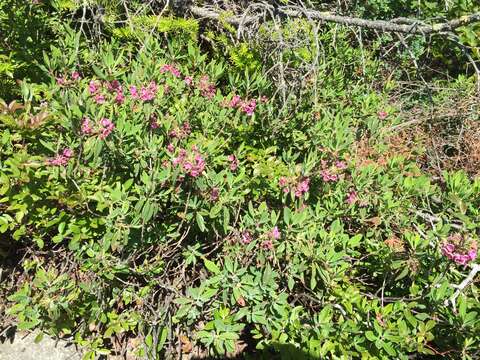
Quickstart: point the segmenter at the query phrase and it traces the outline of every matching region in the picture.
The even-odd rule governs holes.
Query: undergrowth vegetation
[[[316,38],[308,21],[291,20],[280,31],[265,24],[255,42],[233,42],[228,25],[223,33],[205,32],[204,43],[198,43],[200,24],[195,20],[145,15],[126,25],[117,26],[93,46],[81,30],[56,23],[62,35],[53,39],[35,61],[35,77],[23,76],[17,87],[13,82],[0,106],[0,242],[3,336],[13,323],[18,330],[40,329],[49,336],[69,338],[84,349],[84,359],[118,355],[150,359],[224,357],[304,359],[390,359],[429,358],[476,359],[480,353],[479,289],[469,272],[476,269],[480,205],[478,101],[474,76],[464,75],[411,82],[405,80],[419,68],[408,68],[409,52],[400,53],[397,65],[382,55],[389,36],[370,40],[366,47],[358,47],[350,30],[327,26]],[[289,66],[283,89],[267,69],[275,64],[274,46],[263,38],[269,35],[287,45],[280,57]],[[397,11],[386,2],[374,2],[378,12]],[[313,71],[304,64],[316,61]],[[14,70],[3,71],[12,80]]]

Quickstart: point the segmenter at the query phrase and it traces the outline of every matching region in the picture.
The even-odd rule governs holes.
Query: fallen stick
[[[422,21],[411,20],[410,24],[399,23],[398,19],[390,21],[382,20],[370,20],[359,18],[330,14],[332,13],[304,9],[300,10],[294,7],[278,7],[275,12],[290,17],[307,17],[311,20],[317,20],[334,23],[378,30],[386,32],[392,32],[427,35],[426,34],[450,32],[456,28],[480,21],[480,12],[468,15],[442,23],[438,23],[430,25],[426,24]],[[188,8],[192,14],[204,18],[216,20],[222,19],[226,22],[233,25],[244,25],[258,20],[259,16],[242,16],[234,15],[230,16],[226,12],[224,16],[221,12],[202,7],[192,6]]]

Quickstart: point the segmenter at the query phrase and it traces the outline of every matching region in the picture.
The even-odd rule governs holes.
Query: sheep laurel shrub
[[[445,173],[442,179],[433,180],[415,164],[421,148],[403,148],[383,130],[396,121],[395,108],[387,104],[383,95],[350,78],[332,58],[315,93],[291,98],[283,107],[271,93],[272,86],[260,70],[237,71],[220,56],[209,57],[192,42],[148,40],[133,51],[114,42],[102,45],[97,53],[75,54],[75,41],[68,33],[62,44],[46,55],[43,69],[50,79],[48,84],[22,84],[23,103],[3,103],[0,128],[0,232],[7,245],[28,247],[33,253],[21,262],[24,272],[10,300],[9,314],[17,316],[19,330],[41,328],[50,335],[70,336],[87,350],[85,360],[113,353],[118,339],[137,338],[132,351],[140,357],[160,358],[202,347],[215,357],[235,353],[244,342],[260,356],[290,358],[382,359],[444,354],[454,358],[474,359],[480,347],[478,287],[472,284],[456,295],[454,286],[464,280],[476,258],[476,233],[479,222],[480,180],[472,180],[462,173]]]

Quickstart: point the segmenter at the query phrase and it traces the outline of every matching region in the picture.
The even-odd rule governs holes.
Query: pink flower
[[[102,118],[100,122],[100,123],[103,128],[101,131],[101,134],[99,135],[100,139],[104,140],[105,138],[109,136],[109,135],[113,130],[115,126],[114,123],[110,120],[106,118]]]
[[[377,114],[379,119],[382,120],[386,119],[388,117],[388,113],[385,111],[379,111]]]
[[[47,159],[46,162],[47,165],[56,166],[66,166],[70,158],[73,157],[73,152],[74,151],[69,148],[65,148],[62,153],[63,154],[58,154],[55,158]]]
[[[241,101],[241,99],[239,95],[234,95],[232,99],[230,101],[228,105],[230,108],[234,108],[238,107]]]
[[[270,240],[266,240],[262,242],[262,247],[266,250],[272,250],[273,248],[273,242]]]
[[[271,236],[274,239],[280,239],[281,235],[279,230],[277,226],[276,226],[272,229]]]
[[[180,71],[174,66],[172,65],[166,64],[162,66],[160,70],[161,73],[169,72],[176,77],[180,77],[181,75]]]
[[[193,77],[189,76],[186,76],[184,79],[185,84],[188,86],[192,85],[193,81]]]
[[[119,81],[117,80],[112,80],[114,81],[107,82],[107,87],[108,91],[113,92],[119,90],[121,86]]]
[[[309,178],[305,178],[298,184],[296,189],[295,194],[296,197],[300,197],[309,191],[309,184],[310,180]]]
[[[169,145],[168,143],[167,150],[168,152],[173,153],[175,150],[175,148],[173,144],[171,142]]]
[[[80,79],[81,77],[79,73],[80,72],[74,71],[73,70],[71,77],[73,81],[76,81]]]
[[[476,249],[471,249],[468,253],[468,254],[470,261],[474,261],[475,260],[477,256],[477,252]]]
[[[343,161],[337,161],[335,165],[339,170],[343,170],[347,168],[347,164]]]
[[[470,258],[468,255],[462,254],[455,254],[453,255],[453,259],[457,264],[461,265],[465,265],[469,262]]]
[[[183,169],[188,172],[190,172],[192,170],[193,166],[193,164],[189,162],[185,162],[183,165]]]
[[[121,104],[125,101],[125,97],[122,90],[120,89],[119,89],[116,94],[115,99],[115,101],[117,104]]]
[[[146,87],[142,87],[140,90],[140,94],[139,96],[142,101],[150,101],[154,99],[156,95],[157,90],[157,86],[155,82],[153,81]]]
[[[327,169],[325,169],[321,171],[321,174],[323,181],[328,182],[333,182],[337,180],[338,178],[339,177],[335,174],[329,173],[331,172]]]
[[[93,130],[90,124],[90,120],[86,117],[84,117],[82,121],[81,130],[82,133],[85,134],[91,134]]]
[[[155,115],[151,115],[150,118],[150,127],[152,130],[155,129],[159,128],[160,125],[157,119],[157,116]]]
[[[449,243],[448,244],[444,244],[441,249],[442,254],[446,256],[451,256],[453,253],[455,249],[455,246],[453,244]]]
[[[216,89],[214,84],[210,83],[208,75],[205,75],[200,78],[199,84],[198,86],[201,91],[202,96],[207,97],[205,98],[212,99],[215,95]]]
[[[237,169],[238,165],[238,161],[235,156],[236,155],[230,155],[227,157],[230,162],[230,169],[231,171],[235,171]]]
[[[353,190],[351,191],[350,191],[346,200],[346,202],[350,205],[354,204],[356,202],[357,198],[357,193]]]
[[[98,88],[97,83],[93,80],[92,79],[89,83],[88,90],[90,94],[90,95],[94,95],[98,90]]]
[[[211,201],[216,202],[218,200],[219,196],[219,189],[215,187],[211,189],[210,198]]]
[[[132,85],[129,89],[131,97],[134,99],[140,98],[139,97],[139,96],[138,92],[137,87]]]
[[[94,99],[97,104],[101,104],[105,103],[105,96],[101,94],[96,94],[94,98]]]
[[[257,100],[253,99],[248,102],[246,101],[242,102],[240,106],[242,111],[246,113],[246,115],[251,116],[254,114],[256,107],[256,101]]]
[[[66,79],[63,77],[57,77],[56,80],[57,84],[61,86],[66,84]]]
[[[280,187],[284,187],[286,186],[288,181],[286,177],[280,177],[279,181],[278,182]]]
[[[241,240],[243,244],[249,244],[252,240],[251,234],[247,231],[243,231],[241,236]]]
[[[189,122],[187,121],[183,123],[182,128],[183,130],[187,135],[190,134],[191,130],[191,127]]]
[[[63,156],[68,159],[72,157],[73,155],[73,150],[69,148],[65,148],[62,153]]]

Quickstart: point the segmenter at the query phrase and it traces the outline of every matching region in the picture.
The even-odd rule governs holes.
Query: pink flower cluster
[[[238,160],[235,155],[230,155],[226,158],[228,158],[228,161],[230,161],[230,169],[231,171],[235,171],[238,167]]]
[[[214,202],[218,201],[219,197],[219,189],[216,187],[215,187],[211,189],[210,195],[210,199],[213,203]]]
[[[110,120],[106,118],[102,118],[100,122],[100,124],[102,127],[101,132],[99,136],[99,138],[103,140],[108,137],[115,127],[114,123]]]
[[[377,115],[380,120],[384,120],[388,117],[388,113],[387,112],[382,110],[383,111],[379,111],[377,114]]]
[[[256,100],[254,99],[249,100],[251,101],[243,101],[240,107],[242,111],[246,113],[246,115],[251,116],[253,116],[254,113],[256,108]]]
[[[358,197],[357,196],[357,192],[353,190],[351,190],[348,195],[346,201],[347,204],[352,205],[356,202]]]
[[[174,166],[178,166],[188,175],[192,177],[196,177],[200,176],[204,172],[205,166],[205,162],[202,156],[195,147],[192,147],[192,151],[189,155],[185,149],[180,149],[177,157],[173,158],[172,163]]]
[[[73,156],[73,150],[69,148],[65,148],[62,153],[57,155],[55,158],[47,159],[46,162],[47,165],[56,166],[66,166],[68,162]]]
[[[252,237],[249,231],[243,231],[241,235],[241,240],[243,244],[248,244],[252,241]]]
[[[81,79],[80,73],[76,71],[73,71],[71,74],[70,79],[68,79],[68,76],[64,76],[56,77],[56,80],[57,84],[61,86],[66,85],[70,83],[75,82]]]
[[[226,103],[223,104],[227,106],[227,107],[234,108],[238,108],[242,111],[249,116],[253,115],[256,109],[257,103],[255,99],[246,100],[242,100],[240,96],[238,95],[234,95],[230,101]]]
[[[211,83],[210,83],[208,75],[204,75],[200,78],[198,86],[199,90],[200,88],[201,95],[209,99],[211,99],[215,96],[216,90],[215,84]]]
[[[347,168],[347,164],[343,161],[336,161],[333,165],[329,165],[329,164],[326,160],[322,160],[321,163],[321,167],[320,174],[324,182],[334,182],[338,180],[339,176],[342,172],[344,170]]]
[[[273,244],[274,240],[278,240],[281,238],[281,234],[277,226],[274,226],[271,231],[269,231],[262,236],[263,240],[261,243],[261,247],[266,250],[273,250]],[[240,236],[239,240],[242,244],[246,245],[252,242],[253,238],[250,232],[246,230],[239,234]]]
[[[284,193],[287,194],[292,191],[294,192],[295,196],[299,198],[306,194],[309,190],[310,180],[308,177],[303,177],[298,180],[294,178],[281,177],[278,182]]]
[[[110,120],[106,118],[102,118],[100,121],[98,129],[97,128],[96,132],[92,126],[90,119],[86,117],[84,117],[82,121],[81,128],[81,130],[82,134],[86,135],[90,135],[94,133],[95,132],[99,133],[99,138],[103,140],[108,137],[115,127],[114,123]]]
[[[109,93],[114,95],[114,100],[117,104],[121,104],[124,102],[125,98],[121,84],[118,80],[108,81],[102,83],[94,80],[90,80],[88,87],[89,94],[94,97],[94,101],[98,104],[102,104],[106,102],[106,95],[103,89],[106,89]]]
[[[181,75],[180,71],[174,66],[169,64],[166,64],[161,67],[160,72],[160,73],[164,74],[162,73],[170,72],[173,76],[178,77],[182,76]]]
[[[136,86],[130,86],[130,94],[133,99],[139,99],[145,102],[150,101],[154,99],[158,90],[158,87],[155,81],[151,81],[147,86],[142,86],[139,91]]]
[[[472,261],[476,260],[477,254],[477,247],[476,242],[472,242],[468,251],[464,252],[460,252],[461,250],[459,243],[462,239],[461,235],[457,234],[449,237],[449,242],[444,243],[441,248],[442,254],[452,261],[460,265],[465,265]]]
[[[174,138],[183,139],[189,136],[191,132],[191,128],[190,123],[186,121],[179,127],[171,130],[168,134],[170,138]]]

